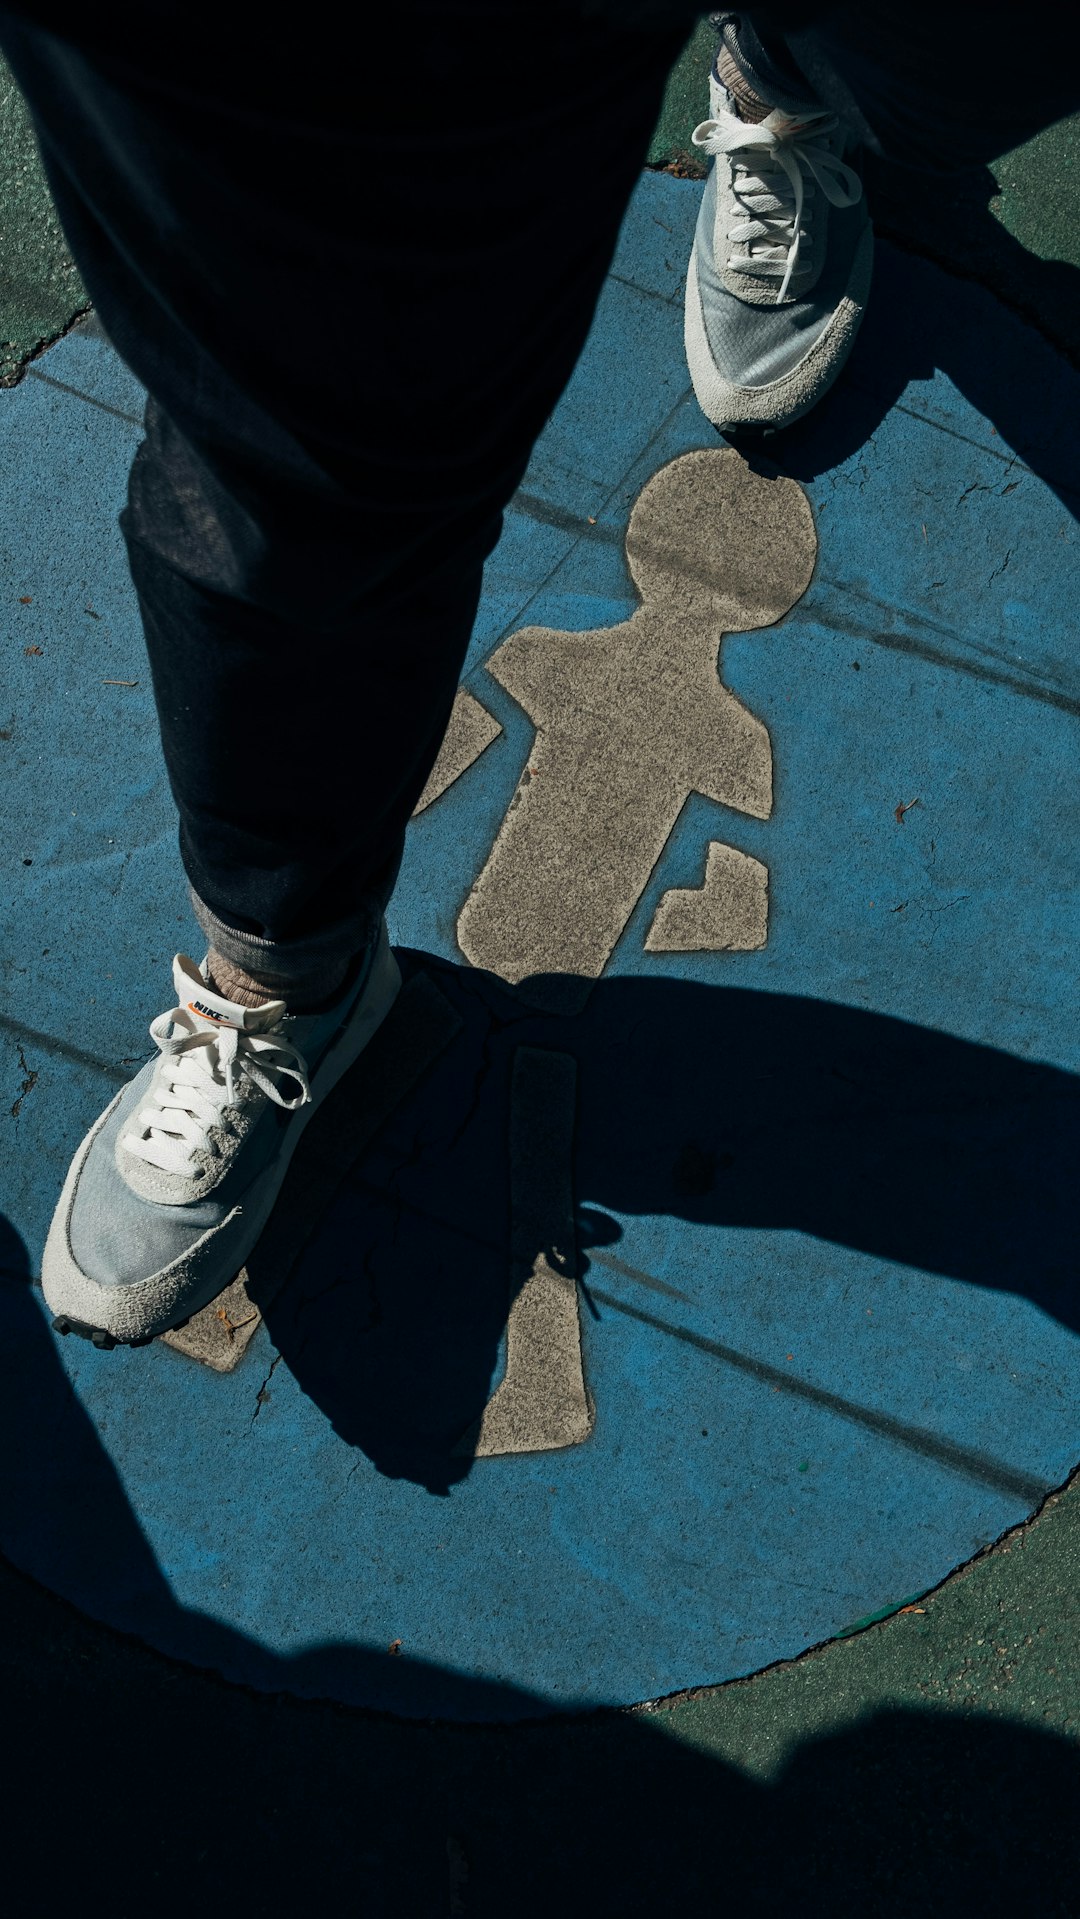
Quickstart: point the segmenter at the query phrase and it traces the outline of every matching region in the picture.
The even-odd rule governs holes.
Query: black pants
[[[395,879],[405,827],[442,740],[475,613],[483,562],[498,537],[501,514],[581,350],[673,61],[697,12],[691,5],[590,0],[531,8],[496,0],[430,0],[368,34],[361,68],[317,21],[304,44],[276,40],[267,13],[223,8],[224,25],[198,4],[0,13],[0,39],[30,106],[65,233],[106,332],[151,396],[122,521],[146,634],[168,772],[180,815],[181,851],[204,932],[227,957],[288,976],[366,943]],[[950,115],[946,158],[987,160],[1076,103],[1067,81],[1003,88],[992,11],[949,13],[861,7],[814,30],[807,6],[745,17],[744,54],[812,86],[900,159],[933,165]],[[300,307],[323,347],[300,358],[289,323]]]

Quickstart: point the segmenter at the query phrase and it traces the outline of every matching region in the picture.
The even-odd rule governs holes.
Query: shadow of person
[[[14,1532],[24,1544],[30,1539],[35,1574],[46,1586],[62,1592],[78,1592],[80,1603],[93,1615],[119,1623],[152,1622],[176,1609],[166,1582],[131,1510],[117,1469],[58,1362],[46,1310],[31,1280],[27,1250],[11,1223],[0,1214],[0,1458],[0,1538],[8,1551]]]
[[[894,170],[876,173],[868,183],[879,239],[866,317],[845,372],[825,402],[798,423],[760,443],[768,462],[790,477],[809,482],[857,454],[871,439],[910,384],[942,371],[1013,452],[1052,489],[1075,518],[1080,497],[1074,452],[1080,427],[1080,382],[1072,369],[1080,360],[1080,269],[1064,261],[1043,261],[1023,247],[988,210],[997,185],[988,170],[976,170],[944,185],[940,199],[920,188],[919,213],[930,199],[934,224],[912,236],[910,206],[903,203],[905,183]],[[1034,324],[1073,362],[1057,357],[1031,329]],[[1019,325],[1014,306],[1029,325]]]
[[[1075,1249],[1075,1157],[1080,1129],[1080,1082],[1069,1073],[894,1018],[813,999],[630,976],[601,979],[576,1017],[540,1012],[529,1000],[531,981],[514,990],[487,974],[412,954],[461,1017],[458,1036],[346,1177],[286,1285],[265,1281],[273,1262],[274,1226],[249,1265],[249,1282],[283,1362],[349,1445],[363,1449],[380,1471],[444,1492],[471,1469],[460,1438],[476,1424],[490,1393],[511,1300],[511,1208],[507,1150],[514,1058],[523,1047],[570,1055],[577,1067],[577,1122],[550,1128],[551,1153],[572,1157],[581,1238],[576,1271],[585,1278],[591,1246],[607,1287],[621,1285],[614,1213],[668,1217],[705,1227],[797,1232],[923,1272],[1023,1296],[1071,1329],[1080,1329]],[[319,1150],[320,1128],[339,1128],[364,1082],[354,1075],[314,1123],[280,1205],[282,1221],[305,1208],[305,1165]],[[631,1273],[633,1301],[678,1321],[688,1312],[637,1288],[651,1276]],[[556,1223],[536,1227],[536,1255],[559,1258]],[[803,1310],[818,1315],[818,1264],[808,1259]],[[760,1280],[762,1312],[775,1285],[790,1311],[791,1274]],[[696,1310],[709,1307],[710,1281],[702,1278],[696,1242]]]
[[[927,176],[898,162],[868,152],[864,157],[864,181],[877,235],[940,265],[949,272],[977,282],[1034,327],[1076,367],[1080,365],[1080,269],[1069,260],[1042,257],[1023,244],[992,209],[1001,192],[995,173],[1004,171],[1001,159],[986,165],[973,164],[949,174],[937,175],[927,191]],[[1055,182],[1045,180],[1043,235],[1052,223]],[[1036,149],[1023,156],[1024,168],[1045,166],[1045,158]],[[1059,234],[1070,216],[1067,207],[1059,202]]]
[[[699,1911],[902,1914],[1071,1910],[1079,1860],[1075,1815],[1080,1759],[1073,1741],[1007,1718],[890,1707],[853,1714],[815,1659],[738,1692],[743,1720],[683,1721],[680,1741],[662,1717],[614,1711],[551,1714],[550,1702],[519,1687],[338,1637],[284,1658],[176,1600],[144,1537],[101,1439],[61,1370],[17,1234],[3,1221],[0,1232],[4,1445],[0,1516],[5,1541],[35,1525],[35,1574],[78,1600],[82,1613],[0,1561],[0,1648],[7,1748],[4,1812],[49,1908],[86,1895],[88,1860],[120,1847],[109,1900],[121,1916],[145,1909],[147,1886],[164,1911],[262,1898],[274,1910],[319,1891],[320,1903],[398,1919],[460,1909],[474,1915]],[[918,1668],[948,1674],[966,1642],[940,1630]],[[337,1696],[378,1699],[382,1712],[356,1712],[319,1702]],[[871,1668],[852,1665],[846,1699],[857,1698]],[[722,1755],[728,1753],[754,1747],[756,1773]],[[249,1684],[223,1685],[216,1673],[243,1673]],[[829,1656],[856,1660],[855,1643]]]
[[[34,1723],[51,1725],[60,1748],[72,1734],[70,1679],[61,1662],[34,1673],[32,1648],[51,1618],[61,1639],[73,1630],[67,1605],[50,1599],[57,1592],[90,1618],[137,1637],[193,1667],[238,1676],[269,1694],[292,1693],[308,1699],[371,1699],[385,1709],[417,1720],[438,1713],[452,1720],[515,1721],[551,1710],[511,1684],[414,1659],[389,1660],[385,1651],[342,1639],[313,1643],[289,1658],[176,1599],[128,1499],[120,1472],[108,1449],[110,1415],[97,1427],[59,1361],[46,1310],[30,1277],[26,1248],[10,1222],[0,1214],[0,1550],[32,1573],[34,1583],[0,1558],[0,1638],[4,1613],[19,1615],[3,1650],[13,1661],[4,1707],[23,1686],[35,1700]],[[82,1817],[97,1784],[108,1778],[108,1794],[138,1792],[151,1772],[159,1784],[175,1759],[178,1799],[149,1795],[156,1830],[173,1833],[192,1809],[179,1787],[187,1767],[213,1781],[215,1796],[223,1790],[223,1775],[207,1763],[206,1726],[200,1740],[193,1723],[187,1757],[164,1759],[150,1711],[144,1717],[138,1697],[114,1699],[100,1718],[97,1757],[77,1782],[70,1773],[70,1745],[61,1787],[53,1760],[28,1777],[24,1752],[4,1771],[8,1818],[16,1776],[32,1787],[32,1801],[48,1829]],[[169,1417],[155,1424],[152,1407],[144,1410],[146,1443],[157,1449],[164,1497],[184,1455]],[[133,1381],[119,1376],[115,1354],[87,1351],[88,1364],[109,1367],[115,1373],[117,1422],[125,1418],[124,1396]],[[149,1394],[155,1390],[147,1354],[134,1353]],[[184,1536],[182,1520],[176,1549],[202,1552],[202,1541]],[[356,1576],[377,1579],[365,1554]],[[185,1368],[191,1362],[161,1353],[165,1364]],[[9,1755],[15,1726],[5,1719]],[[117,1745],[109,1745],[109,1724],[117,1729]],[[142,1895],[129,1909],[142,1911]]]
[[[89,1863],[115,1847],[109,1905],[124,1919],[145,1910],[147,1888],[162,1912],[262,1904],[271,1912],[305,1907],[316,1885],[321,1910],[364,1913],[364,1919],[423,1919],[457,1910],[474,1919],[589,1912],[609,1918],[676,1913],[847,1915],[1066,1913],[1075,1910],[1080,1753],[1071,1739],[1000,1715],[885,1708],[856,1715],[848,1698],[825,1700],[806,1664],[750,1690],[755,1724],[717,1712],[682,1722],[620,1711],[516,1726],[416,1723],[228,1686],[102,1631],[0,1568],[0,1644],[9,1753],[4,1809],[25,1861],[34,1861],[49,1911],[85,1898]],[[471,1719],[498,1717],[483,1680],[464,1681]],[[356,1667],[383,1658],[384,1652],[338,1647]],[[544,1713],[544,1701],[518,1694],[518,1713]],[[752,1750],[754,1773],[733,1760]],[[281,1685],[296,1679],[282,1660]]]

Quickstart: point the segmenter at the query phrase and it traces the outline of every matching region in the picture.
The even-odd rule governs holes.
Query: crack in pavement
[[[281,1353],[275,1353],[267,1373],[257,1393],[255,1408],[251,1418],[251,1424],[253,1425],[264,1405],[268,1402],[270,1397],[269,1388],[270,1382],[283,1356]]]
[[[28,1066],[22,1044],[17,1042],[19,1065],[24,1077],[21,1084],[20,1091],[10,1109],[11,1117],[17,1121],[26,1098],[36,1085],[39,1077],[39,1073]]]

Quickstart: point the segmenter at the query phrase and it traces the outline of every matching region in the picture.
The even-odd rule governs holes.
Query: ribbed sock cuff
[[[334,976],[341,978],[357,955],[373,947],[381,926],[381,906],[375,902],[314,935],[292,941],[273,941],[233,928],[219,918],[191,888],[194,915],[213,952],[258,980],[273,986],[275,994],[287,999],[322,998],[324,990],[322,982]]]
[[[809,111],[822,111],[824,104],[815,95],[813,88],[800,71],[785,43],[779,39],[766,45],[749,16],[725,11],[711,16],[720,31],[723,45],[754,93],[771,107],[795,115]]]

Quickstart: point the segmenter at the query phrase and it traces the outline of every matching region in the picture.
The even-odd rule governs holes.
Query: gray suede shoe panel
[[[804,360],[828,329],[845,297],[861,305],[867,288],[856,283],[870,275],[861,273],[860,247],[870,227],[863,201],[852,208],[830,210],[829,245],[812,293],[777,304],[775,282],[768,305],[738,297],[730,288],[735,276],[718,267],[714,253],[718,162],[711,170],[700,209],[695,238],[696,289],[687,288],[687,296],[696,291],[712,362],[726,383],[737,388],[763,388],[785,378]]]
[[[716,366],[705,330],[692,257],[685,306],[685,350],[696,396],[705,416],[725,432],[747,424],[777,430],[799,419],[822,398],[838,377],[858,331],[863,316],[865,293],[860,301],[844,297],[834,314],[830,326],[817,337],[807,354],[781,379],[763,387],[738,386],[726,380]],[[872,231],[867,228],[860,250],[864,284],[868,287],[872,262]]]
[[[71,1254],[84,1274],[102,1286],[126,1286],[158,1273],[185,1256],[208,1231],[220,1225],[272,1158],[282,1143],[284,1125],[294,1116],[274,1107],[266,1108],[246,1141],[243,1154],[212,1194],[200,1201],[181,1206],[154,1203],[136,1194],[120,1173],[115,1149],[118,1137],[146,1091],[153,1062],[128,1086],[86,1158],[74,1197],[67,1226]]]
[[[143,1160],[125,1147],[125,1136],[143,1134],[147,1122],[129,1107],[130,1123],[127,1117],[116,1135],[115,1162],[120,1177],[133,1194],[157,1206],[187,1206],[221,1189],[241,1148],[246,1160],[253,1134],[263,1118],[264,1101],[258,1097],[246,1098],[241,1092],[239,1102],[227,1110],[221,1125],[208,1133],[205,1150],[192,1155],[195,1170],[179,1174]]]

